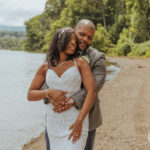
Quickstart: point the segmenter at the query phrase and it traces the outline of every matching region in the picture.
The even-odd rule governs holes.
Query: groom
[[[89,113],[89,129],[87,141],[86,145],[85,150],[93,150],[95,137],[96,132],[96,128],[100,126],[102,123],[102,118],[99,103],[98,93],[102,87],[105,81],[106,73],[105,59],[105,55],[97,50],[89,46],[93,43],[92,42],[95,31],[95,25],[90,20],[84,19],[79,21],[74,30],[76,34],[77,40],[77,42],[79,50],[77,55],[81,57],[83,56],[88,61],[92,71],[94,77],[96,82],[97,98],[96,96],[95,102]],[[82,89],[73,95],[71,98],[67,99],[65,96],[66,93],[64,91],[56,90],[55,90],[51,96],[50,102],[53,104],[55,112],[60,113],[67,110],[71,107],[76,107],[77,109],[81,109],[86,95],[86,91],[82,85]],[[47,131],[46,129],[45,136],[47,150],[50,150],[49,143],[50,142],[47,135]],[[70,137],[73,136],[71,133]],[[62,102],[61,104],[58,102]]]

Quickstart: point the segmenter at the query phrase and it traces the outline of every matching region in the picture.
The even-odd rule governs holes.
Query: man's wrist
[[[71,98],[68,102],[68,104],[72,104],[70,105],[75,106],[75,103],[73,99]]]

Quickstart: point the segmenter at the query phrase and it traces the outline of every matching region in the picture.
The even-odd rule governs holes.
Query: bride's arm
[[[57,103],[55,105],[55,100],[59,101],[63,98],[64,99],[66,98],[65,95],[67,92],[65,91],[53,89],[47,89],[41,90],[40,88],[43,83],[44,83],[46,76],[46,75],[48,68],[48,63],[46,63],[42,65],[41,66],[36,73],[29,88],[27,97],[29,101],[38,101],[47,97],[48,98],[52,98],[48,100],[55,106]]]
[[[79,58],[79,67],[82,78],[82,80],[84,87],[85,88],[87,93],[82,107],[80,111],[80,113],[77,119],[77,120],[82,121],[83,121],[86,116],[90,110],[93,105],[94,102],[96,97],[96,85],[95,80],[92,74],[91,69],[89,65],[85,59],[81,58]]]
[[[28,91],[27,97],[29,101],[36,101],[40,100],[44,98],[46,98],[46,90],[40,90],[41,85],[42,85],[45,80],[47,69],[47,65],[46,63],[42,65],[41,65],[37,72],[36,73],[32,81]]]
[[[82,58],[78,58],[77,61],[77,65],[79,68],[79,70],[81,74],[84,87],[85,88],[87,93],[82,107],[78,116],[75,123],[72,125],[70,129],[73,129],[72,133],[70,134],[69,139],[73,136],[73,142],[75,142],[80,136],[82,129],[82,124],[84,119],[90,110],[93,105],[94,101],[95,101],[96,93],[96,84],[93,76],[89,65],[86,60],[85,60]]]

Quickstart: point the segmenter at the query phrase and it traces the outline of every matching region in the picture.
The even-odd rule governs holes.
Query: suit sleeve
[[[46,83],[45,81],[40,88],[40,90],[48,89],[49,88],[47,84]],[[49,98],[44,98],[43,100],[44,104],[47,104],[51,102],[47,99]]]
[[[105,57],[105,55],[103,54],[101,55],[97,58],[96,59],[94,64],[92,68],[92,73],[95,79],[96,85],[96,89],[97,95],[98,93],[102,87],[105,81],[106,73]],[[84,88],[82,89],[73,95],[72,98],[76,104],[76,108],[81,109],[84,102],[84,100],[86,96],[86,91]]]

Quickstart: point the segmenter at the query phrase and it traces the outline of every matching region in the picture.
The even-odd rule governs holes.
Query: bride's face
[[[64,51],[66,54],[71,55],[75,53],[76,47],[76,37],[74,32],[71,36],[70,40],[65,51]]]

